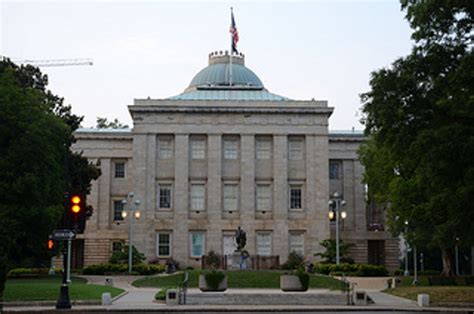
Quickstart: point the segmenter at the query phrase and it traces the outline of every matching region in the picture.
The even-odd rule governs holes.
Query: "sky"
[[[194,75],[207,65],[208,54],[215,50],[230,50],[230,6],[233,8],[240,39],[238,49],[245,54],[246,66],[256,73],[270,92],[297,100],[328,100],[328,105],[335,108],[329,122],[329,130],[362,130],[360,94],[368,91],[371,72],[388,66],[398,58],[408,54],[412,48],[411,31],[398,2],[394,0],[350,1],[235,1],[68,1],[16,1],[0,0],[0,55],[18,60],[27,59],[34,60],[76,58],[93,58],[93,66],[44,67],[40,69],[49,77],[49,89],[64,98],[66,104],[72,104],[73,112],[84,117],[83,127],[94,127],[97,117],[116,118],[131,126],[132,121],[127,107],[137,98],[165,98],[179,94],[188,86]]]

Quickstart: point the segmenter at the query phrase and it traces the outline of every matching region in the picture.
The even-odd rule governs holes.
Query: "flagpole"
[[[230,57],[229,66],[229,87],[233,86],[232,85],[232,63],[233,45],[233,35],[231,35],[231,39],[230,54],[229,59]],[[233,15],[233,9],[231,6],[231,19]]]

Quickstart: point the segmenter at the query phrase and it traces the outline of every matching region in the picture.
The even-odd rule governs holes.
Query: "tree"
[[[83,119],[72,114],[70,106],[63,105],[63,99],[56,96],[46,89],[48,79],[38,69],[28,65],[19,67],[8,60],[2,60],[0,64],[0,174],[0,235],[0,303],[3,296],[7,272],[11,267],[19,265],[33,265],[49,256],[46,246],[48,235],[62,220],[64,193],[69,188],[88,192],[91,180],[97,178],[101,172],[79,155],[68,150],[74,141],[73,132]],[[69,171],[71,176],[65,176]]]
[[[427,244],[441,248],[443,263],[443,275],[452,275],[452,249],[458,236],[464,244],[474,244],[474,235],[469,222],[474,221],[474,116],[474,61],[472,37],[474,10],[474,1],[432,1],[402,0],[402,7],[414,32],[412,36],[416,43],[410,55],[396,60],[390,68],[384,68],[373,73],[370,81],[371,91],[362,95],[365,131],[368,140],[360,149],[361,160],[366,169],[365,179],[369,187],[371,201],[388,204],[389,225],[394,233],[403,232],[411,244]]]
[[[331,239],[327,239],[320,242],[320,245],[325,248],[325,252],[321,253],[316,253],[315,256],[321,257],[325,263],[336,263],[336,241]],[[354,261],[349,255],[349,249],[355,245],[351,243],[346,243],[341,240],[339,241],[340,261],[344,263],[354,263]]]
[[[96,122],[96,128],[102,129],[106,128],[117,129],[124,129],[128,128],[128,125],[122,123],[116,118],[112,121],[108,121],[107,118],[97,117]]]

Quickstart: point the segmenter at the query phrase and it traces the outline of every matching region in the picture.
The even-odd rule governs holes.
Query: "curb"
[[[12,301],[10,302],[4,302],[3,305],[5,307],[27,307],[34,306],[32,307],[41,306],[55,306],[57,302],[58,301]],[[92,305],[101,305],[101,301],[99,300],[71,300],[71,305],[85,306]]]

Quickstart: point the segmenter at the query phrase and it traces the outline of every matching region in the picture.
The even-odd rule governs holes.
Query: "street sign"
[[[53,239],[58,240],[71,240],[75,238],[76,234],[73,230],[63,229],[56,229],[58,230],[54,230],[52,235]]]

